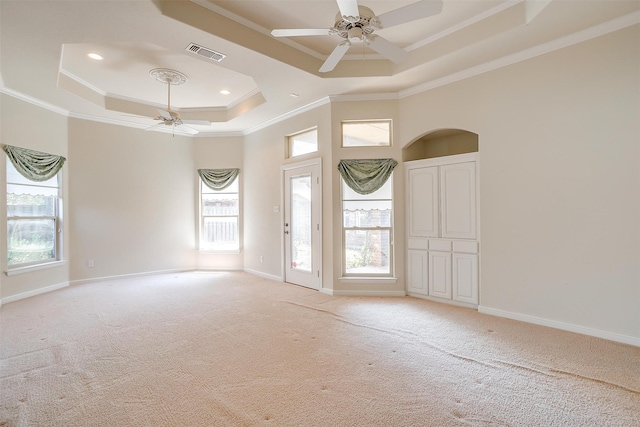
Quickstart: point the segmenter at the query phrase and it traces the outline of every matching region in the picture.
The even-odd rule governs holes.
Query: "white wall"
[[[69,184],[71,242],[70,273],[72,281],[158,271],[190,269],[195,268],[195,206],[194,199],[196,180],[191,139],[166,133],[152,132],[71,118],[69,129]],[[95,267],[89,268],[86,263],[94,259]]]
[[[403,145],[429,131],[444,128],[464,129],[479,134],[481,207],[481,307],[492,313],[578,326],[588,332],[604,331],[640,339],[640,72],[639,27],[635,26],[603,37],[402,100],[399,107],[402,120],[401,136]]]
[[[396,172],[396,283],[349,283],[340,281],[340,242],[339,179],[335,166],[341,158],[390,157],[401,160],[401,148],[421,135],[439,129],[462,129],[479,134],[480,169],[481,311],[562,326],[589,333],[606,332],[607,336],[640,339],[640,126],[640,75],[639,26],[635,26],[565,49],[397,101],[337,102],[327,104],[240,138],[196,140],[79,120],[71,120],[3,95],[1,142],[67,155],[69,161],[65,175],[68,199],[66,237],[70,267],[1,279],[0,295],[4,297],[69,281],[163,270],[226,265],[237,267],[240,259],[196,255],[197,167],[234,167],[242,160],[244,243],[242,256],[244,269],[279,278],[283,269],[281,166],[294,161],[285,159],[285,135],[318,125],[323,171],[323,288],[336,292],[363,291],[392,292],[404,289],[404,216],[403,165]],[[394,146],[388,149],[350,150],[339,148],[339,121],[349,119],[385,117],[394,119]],[[48,126],[29,127],[34,117]],[[88,259],[95,259],[95,269],[85,267]]]
[[[323,181],[330,175],[331,162],[326,161],[331,149],[330,106],[327,104],[247,135],[244,144],[244,224],[245,242],[244,261],[245,269],[278,278],[283,277],[283,263],[282,178],[281,166],[305,159],[323,157]],[[285,159],[286,135],[290,135],[314,127],[318,128],[319,152],[291,159]],[[331,218],[330,191],[323,185],[323,208],[324,242],[330,241]],[[323,247],[323,271],[331,267],[331,256],[326,243]],[[332,285],[330,279],[322,285],[326,287]],[[279,212],[272,211],[274,206],[278,206]],[[264,261],[260,262],[261,255]]]
[[[67,147],[68,124],[66,117],[0,93],[0,143],[22,147],[63,156],[68,158]],[[55,267],[6,277],[7,264],[6,253],[7,248],[6,233],[6,209],[0,209],[0,222],[2,226],[0,234],[1,273],[0,274],[0,298],[6,302],[20,295],[30,295],[38,292],[43,289],[49,289],[68,285],[69,279],[69,265],[63,262]],[[63,219],[63,259],[69,259],[69,218],[66,214]],[[63,180],[62,187],[65,209],[68,205],[68,199],[69,168],[68,163],[63,166],[62,173]],[[6,154],[0,149],[0,188],[6,189]],[[1,191],[0,204],[6,205],[6,191]]]

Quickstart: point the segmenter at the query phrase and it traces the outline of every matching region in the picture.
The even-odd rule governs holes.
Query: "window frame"
[[[340,130],[341,132],[340,138],[341,144],[341,148],[351,149],[352,148],[388,148],[392,147],[393,143],[393,123],[392,119],[368,119],[366,120],[346,120],[341,122]],[[389,128],[388,131],[388,143],[383,145],[377,144],[345,145],[345,134],[344,127],[345,125],[364,124],[372,124],[375,123],[387,123]]]
[[[286,155],[288,159],[298,158],[316,153],[319,151],[318,130],[318,126],[309,128],[286,136]],[[293,153],[293,143],[296,137],[313,132],[315,132],[315,150],[295,155]]]
[[[215,191],[208,187],[200,177],[198,177],[199,185],[198,191],[199,195],[199,209],[198,214],[199,218],[198,243],[198,250],[202,252],[221,253],[229,253],[231,254],[240,253],[242,248],[241,227],[241,185],[240,176],[239,174],[227,188],[237,184],[237,192],[230,192],[226,189],[219,191]],[[218,249],[205,246],[205,240],[203,235],[205,228],[205,218],[236,218],[236,225],[237,247],[230,249]],[[210,194],[223,194],[227,195],[232,194],[237,194],[238,210],[236,215],[204,215],[204,195]]]
[[[62,186],[63,182],[62,169],[55,176],[56,186],[44,185],[42,183],[23,177],[27,182],[16,182],[9,179],[10,172],[14,172],[22,177],[8,157],[5,157],[5,218],[6,252],[5,259],[8,275],[21,271],[28,271],[63,261],[63,243],[62,239],[63,219],[62,215],[63,211],[63,190]],[[54,228],[54,256],[49,258],[28,262],[9,264],[9,253],[11,247],[9,243],[9,221],[27,221],[29,220],[53,220]],[[17,215],[9,216],[9,186],[16,186],[32,188],[44,188],[56,190],[53,215],[37,215],[33,216]]]
[[[367,201],[390,201],[391,209],[388,227],[345,227],[344,212],[344,201],[357,201],[353,199],[345,199],[344,188],[347,184],[341,176],[340,178],[340,190],[341,208],[340,212],[341,218],[342,250],[342,258],[341,277],[350,279],[359,278],[379,278],[383,279],[394,278],[395,273],[394,268],[395,263],[394,238],[394,194],[393,171],[387,181],[390,185],[391,194],[389,199],[370,199]],[[347,259],[346,236],[348,230],[360,230],[364,231],[377,230],[389,230],[389,271],[385,273],[347,273]]]

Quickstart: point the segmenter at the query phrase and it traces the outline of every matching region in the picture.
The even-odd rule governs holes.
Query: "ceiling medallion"
[[[149,72],[150,76],[154,78],[158,81],[166,84],[173,85],[179,85],[183,84],[187,82],[187,77],[182,73],[175,70],[170,69],[166,68],[157,68],[153,69]]]

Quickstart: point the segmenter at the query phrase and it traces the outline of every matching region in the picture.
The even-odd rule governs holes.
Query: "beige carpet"
[[[410,298],[335,297],[241,273],[181,273],[80,285],[4,305],[0,310],[0,427],[11,426],[451,426],[640,426],[640,348],[480,314],[472,310]]]

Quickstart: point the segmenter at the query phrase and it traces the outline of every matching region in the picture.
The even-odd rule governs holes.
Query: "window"
[[[55,261],[60,259],[60,238],[61,220],[60,216],[62,199],[60,192],[60,172],[47,181],[39,182],[29,180],[21,175],[7,157],[6,163],[7,177],[7,263],[9,267],[26,266]]]
[[[223,190],[217,191],[211,189],[200,180],[201,205],[200,238],[200,249],[214,251],[239,251],[239,179],[235,178],[232,184]]]
[[[316,128],[310,130],[301,132],[287,137],[288,143],[288,149],[289,157],[295,157],[318,151],[317,132]]]
[[[348,276],[392,276],[392,226],[393,222],[392,215],[392,175],[383,186],[373,193],[366,195],[359,194],[352,190],[342,178],[343,237],[343,275]]]
[[[387,147],[391,145],[391,120],[372,120],[370,121],[354,121],[342,122],[342,147]]]

